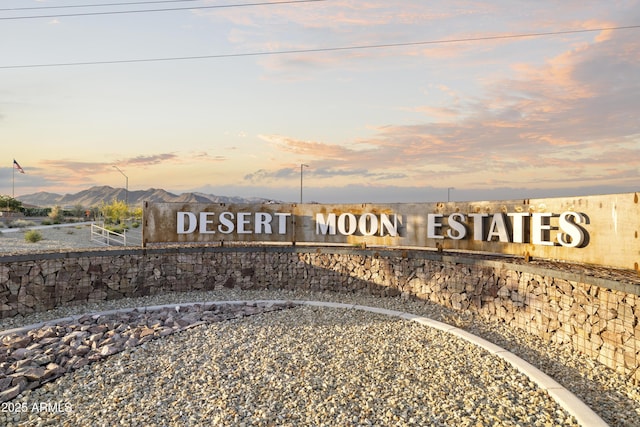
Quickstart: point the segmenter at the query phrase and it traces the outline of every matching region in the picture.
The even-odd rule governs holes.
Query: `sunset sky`
[[[629,192],[640,190],[640,2],[632,0],[502,1],[467,1],[329,0],[262,4],[232,0],[149,1],[145,4],[98,7],[110,0],[2,0],[0,8],[0,193],[18,196],[38,192],[73,193],[98,185],[125,187],[125,179],[114,164],[128,177],[129,190],[161,188],[174,192],[198,191],[225,196],[261,197],[294,202],[299,200],[301,163],[304,167],[304,200],[326,203],[425,202],[451,200],[495,200]],[[26,174],[13,169],[13,158],[20,163]],[[54,8],[85,3],[93,7]]]

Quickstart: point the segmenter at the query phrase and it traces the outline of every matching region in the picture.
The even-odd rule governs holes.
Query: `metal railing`
[[[107,246],[126,246],[127,244],[126,229],[122,234],[109,230],[94,223],[91,223],[91,236],[90,240]]]

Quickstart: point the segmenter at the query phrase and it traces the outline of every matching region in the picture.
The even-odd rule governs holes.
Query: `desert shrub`
[[[25,234],[25,241],[32,243],[35,243],[41,240],[42,240],[43,236],[42,235],[39,231],[35,230],[28,230]]]
[[[51,208],[37,208],[33,207],[35,208],[23,208],[23,212],[25,216],[30,217],[43,217],[48,216],[51,211]]]
[[[19,201],[12,197],[3,195],[0,195],[0,205],[1,207],[10,211],[18,212],[22,211],[23,207],[22,206],[22,202]]]
[[[69,211],[71,215],[72,216],[78,219],[83,219],[86,215],[86,210],[82,205],[78,204],[77,204]]]
[[[54,224],[60,224],[63,220],[64,214],[63,209],[59,206],[54,206],[48,216]]]
[[[136,207],[131,213],[132,217],[138,222],[142,220],[143,212],[143,211],[142,207]]]
[[[106,224],[119,224],[124,221],[129,214],[128,205],[123,201],[114,200],[109,204],[103,204],[100,209],[102,215]]]
[[[9,226],[12,228],[22,228],[36,225],[36,223],[32,221],[24,220],[16,220],[11,222]]]
[[[106,225],[105,228],[110,231],[115,233],[122,234],[124,233],[126,227],[124,225],[120,224],[118,225]]]

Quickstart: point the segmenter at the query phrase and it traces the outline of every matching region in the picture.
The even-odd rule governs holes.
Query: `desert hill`
[[[140,205],[143,201],[164,202],[201,203],[256,203],[267,202],[267,199],[220,196],[201,193],[190,193],[174,194],[162,189],[137,190],[128,192],[123,188],[115,188],[108,186],[95,186],[77,193],[61,195],[56,193],[40,192],[16,197],[25,205],[44,207],[60,206],[65,207],[81,206],[86,207],[100,206],[104,203],[109,203],[115,200],[127,200],[129,205]]]

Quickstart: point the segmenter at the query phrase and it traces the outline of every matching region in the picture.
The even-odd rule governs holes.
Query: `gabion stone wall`
[[[390,250],[382,251],[335,248],[269,247],[178,247],[170,248],[112,250],[8,256],[0,257],[0,318],[49,309],[66,304],[141,296],[170,292],[213,289],[222,287],[245,289],[298,289],[341,292],[363,291],[374,295],[416,297],[462,311],[468,311],[487,319],[501,321],[553,342],[569,345],[620,372],[640,380],[640,279],[636,272],[618,272],[552,263],[529,264],[514,258],[491,258],[469,255],[420,251]]]

